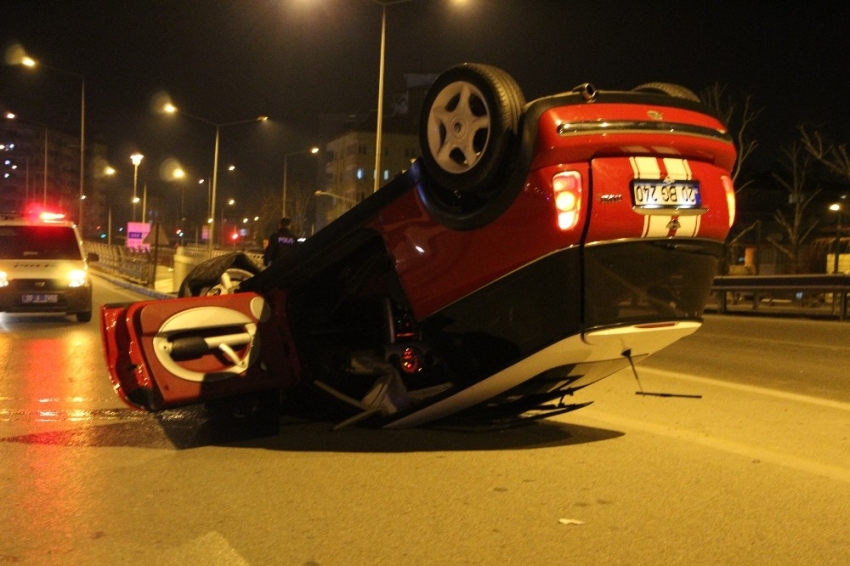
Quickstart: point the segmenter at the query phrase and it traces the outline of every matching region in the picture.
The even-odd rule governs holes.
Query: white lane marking
[[[706,436],[704,432],[695,432],[606,413],[593,406],[582,409],[580,416],[599,421],[610,426],[638,430],[652,434],[676,439],[731,453],[751,459],[756,459],[790,468],[807,473],[821,476],[840,481],[850,484],[850,469],[817,462],[784,453],[724,439],[717,437]]]
[[[767,388],[742,384],[673,371],[656,369],[639,366],[638,371],[641,376],[648,372],[664,378],[678,379],[706,385],[725,388],[750,393],[768,396],[785,400],[810,404],[850,412],[850,403],[805,395],[774,390]]]

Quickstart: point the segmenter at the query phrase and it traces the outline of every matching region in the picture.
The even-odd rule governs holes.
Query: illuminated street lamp
[[[137,194],[138,172],[138,168],[144,156],[140,153],[136,153],[130,156],[132,162],[134,166],[134,173],[133,196],[132,202],[133,204],[133,221],[136,222],[136,206],[139,201]]]
[[[78,218],[77,222],[80,227],[80,230],[84,231],[83,222],[83,202],[85,198],[84,184],[85,172],[85,77],[81,74],[41,63],[26,54],[22,46],[17,46],[17,63],[29,68],[42,67],[55,71],[73,76],[77,78],[81,81],[80,132],[80,154],[79,177],[79,201]]]
[[[319,148],[315,146],[309,149],[290,153],[284,155],[283,187],[282,192],[282,218],[287,216],[287,177],[288,169],[287,171],[288,157],[306,153],[316,154],[319,152]]]
[[[225,237],[224,224],[224,215],[225,207],[226,206],[222,205],[221,210],[221,241],[222,245],[226,245]],[[227,206],[233,206],[235,203],[235,199],[231,198],[226,201]]]
[[[843,215],[843,208],[842,203],[834,203],[829,206],[830,211],[836,212],[837,218],[837,222],[836,235],[834,247],[834,260],[833,273],[839,273],[839,260],[841,248],[842,219]]]
[[[187,117],[212,126],[215,128],[215,140],[213,170],[211,186],[209,226],[209,252],[212,253],[214,237],[214,211],[216,203],[216,196],[219,152],[220,132],[222,128],[231,126],[269,120],[267,116],[260,116],[253,119],[222,123],[217,123],[188,113],[179,109],[171,103],[166,103],[162,109],[164,112],[172,114],[177,113]]]

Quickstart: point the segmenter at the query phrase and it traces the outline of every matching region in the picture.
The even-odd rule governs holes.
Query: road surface
[[[850,564],[850,323],[709,316],[703,330],[638,365],[640,383],[625,370],[578,393],[575,401],[595,401],[589,407],[538,424],[505,431],[408,430],[389,431],[352,428],[331,432],[329,424],[283,419],[278,435],[221,442],[208,437],[196,410],[179,410],[153,416],[126,409],[113,393],[103,364],[97,318],[87,325],[53,317],[0,317],[0,564],[219,564],[224,565],[481,564],[551,565],[556,564]],[[140,298],[98,277],[94,296],[97,303],[133,300]]]

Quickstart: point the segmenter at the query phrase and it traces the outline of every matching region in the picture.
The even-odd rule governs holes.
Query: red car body
[[[107,363],[116,392],[130,405],[147,411],[250,394],[287,400],[333,415],[344,425],[359,421],[385,427],[403,427],[456,418],[511,419],[518,416],[555,414],[576,408],[562,399],[697,330],[722,253],[722,244],[734,219],[734,194],[730,173],[737,155],[724,125],[682,87],[655,83],[629,92],[598,92],[589,85],[527,103],[504,71],[468,64],[447,71],[429,92],[422,120],[423,157],[402,174],[301,245],[289,258],[241,282],[234,294],[104,306],[101,315]],[[474,137],[463,132],[469,128],[487,129]]]

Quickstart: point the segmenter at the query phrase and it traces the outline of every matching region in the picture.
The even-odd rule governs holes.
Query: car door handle
[[[252,340],[251,334],[247,332],[206,337],[192,336],[175,338],[161,343],[160,347],[175,360],[184,360],[198,357],[218,348],[235,365],[239,365],[241,361],[233,348],[250,344]]]

